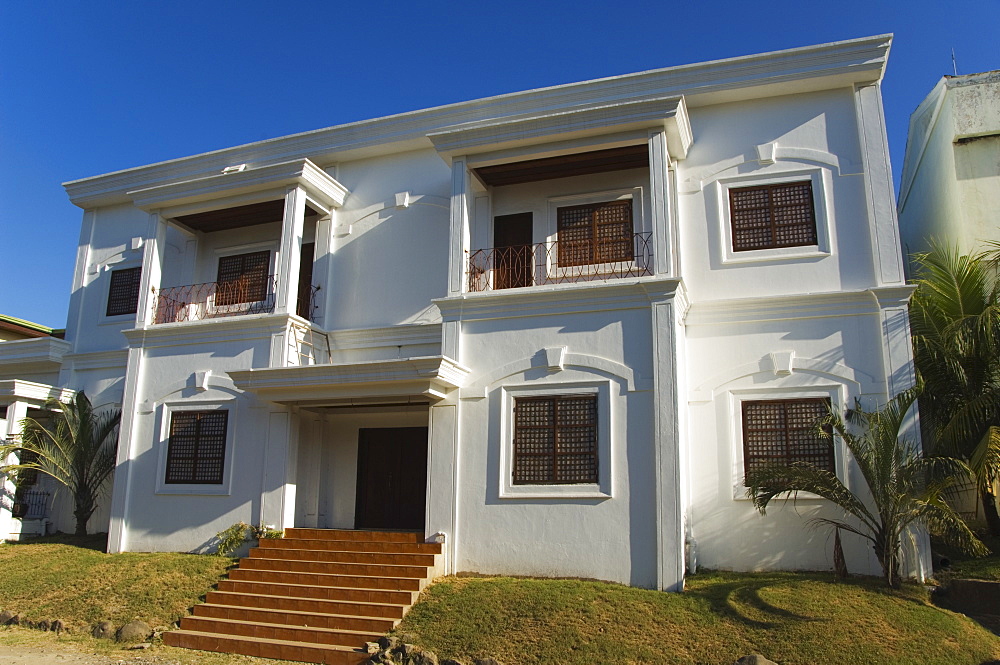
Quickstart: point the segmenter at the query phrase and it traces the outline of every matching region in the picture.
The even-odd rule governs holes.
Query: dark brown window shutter
[[[220,306],[263,301],[267,297],[270,260],[270,251],[264,251],[220,257],[218,267],[216,305]]]
[[[564,484],[598,483],[597,396],[592,394],[576,395],[515,398],[514,431],[514,454],[512,480],[514,484]]]
[[[106,316],[112,316],[130,314],[136,314],[141,284],[141,266],[127,269],[112,270],[106,312]]]
[[[632,261],[634,257],[633,211],[631,199],[557,208],[558,260],[560,266],[572,266]]]
[[[739,251],[813,245],[818,243],[811,181],[806,181],[729,189],[733,251]]]
[[[803,399],[748,401],[742,402],[742,413],[744,468],[746,472],[772,464],[787,465],[802,462],[809,463],[835,474],[835,465],[832,439],[817,431],[817,423],[829,414],[830,402],[829,398],[809,398]]]
[[[228,419],[228,410],[212,410],[210,411],[174,411],[171,416],[165,484],[219,484],[223,483],[224,464]]]

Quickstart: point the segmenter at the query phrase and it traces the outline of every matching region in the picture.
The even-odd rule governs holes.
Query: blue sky
[[[64,327],[82,211],[69,203],[61,182],[211,150],[362,119],[509,92],[643,70],[891,32],[895,36],[883,89],[893,167],[898,182],[909,114],[942,76],[952,72],[951,52],[954,48],[960,75],[1000,68],[1000,0],[787,2],[675,2],[413,2],[199,2],[7,1],[0,9],[0,312],[55,327]]]

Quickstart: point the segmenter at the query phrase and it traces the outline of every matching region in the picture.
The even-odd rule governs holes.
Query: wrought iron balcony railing
[[[207,319],[273,312],[275,304],[275,280],[273,275],[263,278],[245,279],[226,282],[215,282],[164,288],[159,291],[156,303],[155,324],[203,320]]]
[[[537,244],[476,250],[468,256],[468,290],[474,292],[551,284],[597,281],[652,275],[652,259],[651,232],[633,234],[630,247],[628,238],[606,243],[595,243],[589,240],[558,240]]]

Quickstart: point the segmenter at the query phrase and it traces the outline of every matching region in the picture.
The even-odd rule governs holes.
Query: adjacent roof
[[[62,329],[55,329],[25,320],[10,316],[0,314],[0,329],[6,330],[25,335],[27,337],[41,337],[48,336],[61,337],[65,331]]]
[[[683,97],[688,108],[724,102],[827,89],[880,81],[883,75],[892,35],[869,37],[661,69],[525,91],[350,123],[68,182],[64,185],[72,202],[83,208],[130,202],[127,192],[219,174],[227,166],[246,164],[248,169],[307,158],[324,168],[341,161],[433,146],[431,138],[456,128],[487,124],[500,127],[508,120],[533,116],[553,116],[570,112],[586,112],[617,105]]]

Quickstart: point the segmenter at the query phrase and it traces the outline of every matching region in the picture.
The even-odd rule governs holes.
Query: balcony
[[[468,256],[467,280],[469,292],[476,292],[543,285],[597,281],[648,276],[653,274],[651,232],[633,234],[630,242],[628,238],[601,243],[590,240],[557,240],[535,244],[476,250]]]
[[[274,312],[275,306],[276,280],[274,275],[268,275],[263,280],[259,278],[178,286],[161,289],[157,295],[154,324],[186,322]],[[299,289],[297,314],[302,317],[311,320],[316,309],[316,294],[320,287],[306,284]]]

